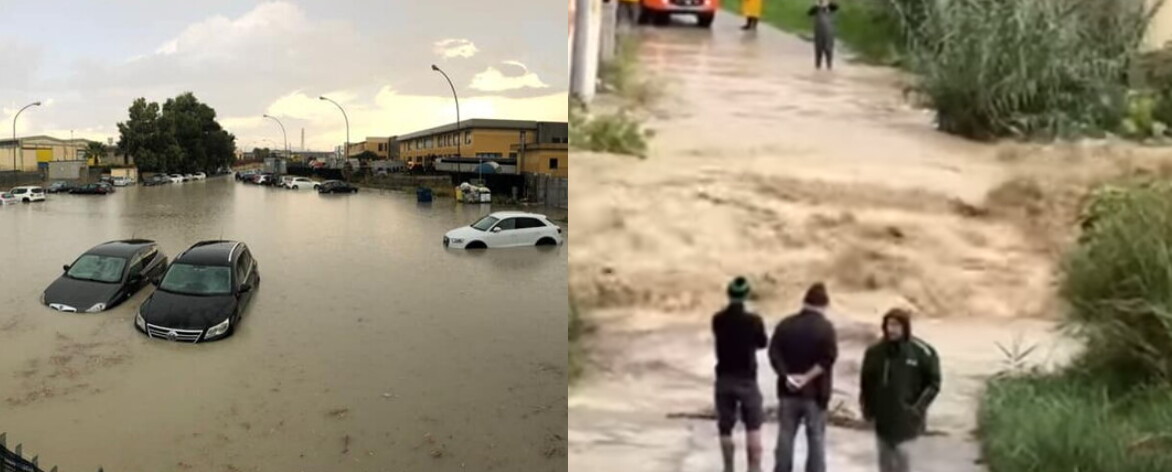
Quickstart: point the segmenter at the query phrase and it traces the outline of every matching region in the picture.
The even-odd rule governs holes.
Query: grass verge
[[[1088,375],[1062,373],[1058,374],[1029,374],[996,378],[988,384],[978,413],[983,455],[990,472],[1055,472],[1059,471],[1116,472],[1168,472],[1172,466],[1172,389],[1151,387],[1133,390],[1125,395],[1112,394],[1101,379]]]
[[[1023,372],[995,377],[986,386],[978,416],[983,453],[991,472],[1108,471],[1115,472],[1172,472],[1172,182],[1150,180],[1103,187],[1093,193],[1082,218],[1082,233],[1077,247],[1068,254],[1059,295],[1069,304],[1063,327],[1085,347],[1075,362],[1056,373]]]
[[[663,95],[662,86],[654,83],[646,77],[638,63],[638,44],[632,37],[621,38],[615,60],[601,65],[601,80],[608,97],[599,97],[598,101],[618,101],[614,111],[589,110],[582,103],[572,103],[570,109],[570,142],[572,149],[628,155],[645,158],[648,150],[648,141],[654,134],[643,126],[644,111],[654,105]]]
[[[899,50],[900,38],[898,25],[886,15],[879,0],[847,1],[839,0],[840,9],[835,20],[837,38],[853,52],[857,53],[863,62],[877,64],[898,64],[900,57]],[[807,10],[814,2],[788,0],[779,2],[766,2],[763,9],[761,21],[805,38],[812,38],[813,22],[807,15]],[[741,15],[741,0],[723,0],[722,5],[730,14]],[[811,60],[813,60],[813,50],[811,45]]]

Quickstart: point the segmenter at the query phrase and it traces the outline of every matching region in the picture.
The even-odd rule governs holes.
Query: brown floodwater
[[[210,471],[565,470],[566,392],[567,248],[505,249],[472,254],[442,249],[442,233],[504,206],[460,205],[446,199],[419,205],[412,194],[373,190],[338,196],[247,186],[224,177],[183,184],[124,188],[109,196],[51,195],[48,202],[0,207],[0,431],[8,433],[9,444],[23,443],[26,454],[68,472],[193,470]],[[93,315],[56,313],[39,304],[39,294],[77,255],[102,241],[134,237],[155,239],[171,258],[197,240],[225,238],[247,242],[257,260],[264,281],[236,335],[221,342],[192,345],[148,339],[133,328],[134,313],[153,289],[149,287],[113,310]],[[565,225],[565,211],[529,208]]]

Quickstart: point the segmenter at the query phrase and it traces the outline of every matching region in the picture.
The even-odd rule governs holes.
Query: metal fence
[[[44,177],[42,173],[38,172],[10,172],[0,172],[0,185],[7,188],[25,185],[38,185],[43,183]]]
[[[30,459],[24,459],[22,452],[22,447],[19,443],[13,450],[9,450],[6,443],[6,433],[0,433],[0,472],[47,472],[38,465],[38,457],[35,456]],[[54,466],[48,472],[58,472],[58,468]],[[98,472],[104,472],[102,468],[98,468]]]
[[[564,209],[568,208],[568,178],[534,174],[528,174],[526,180],[527,195],[530,201],[552,207],[557,208]]]

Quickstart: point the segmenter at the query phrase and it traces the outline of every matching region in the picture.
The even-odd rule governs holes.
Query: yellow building
[[[27,172],[35,172],[40,168],[47,167],[49,162],[60,161],[89,160],[88,165],[98,165],[93,159],[87,159],[85,155],[85,149],[92,141],[84,139],[60,139],[48,136],[19,137],[15,142],[11,139],[0,140],[0,172],[13,171],[15,158],[15,168]],[[14,153],[14,148],[19,148],[19,152]]]
[[[394,155],[395,137],[368,137],[362,142],[350,143],[347,155],[353,157],[368,151],[378,155],[379,160],[394,159]]]
[[[524,172],[534,172],[567,175],[568,163],[568,124],[564,122],[543,122],[515,120],[471,119],[460,123],[459,127],[454,123],[403,135],[397,137],[400,158],[410,166],[431,165],[435,159],[461,157],[488,161],[519,162]],[[525,144],[523,154],[521,144],[523,139]],[[552,164],[555,168],[549,169]]]

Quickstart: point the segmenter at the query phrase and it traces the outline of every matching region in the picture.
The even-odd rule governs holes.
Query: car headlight
[[[137,315],[136,318],[136,326],[144,331],[146,331],[146,326],[145,321],[140,311]]]
[[[229,330],[230,322],[230,318],[223,321],[223,322],[214,326],[207,331],[205,335],[205,339],[217,337],[222,335]]]
[[[453,244],[461,244],[465,241],[463,239],[459,238],[450,238],[449,241]]]
[[[96,303],[85,312],[89,313],[93,313],[100,312],[106,309],[106,304],[104,303]]]

